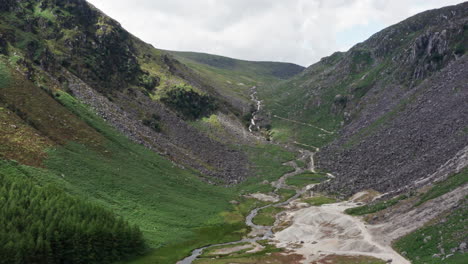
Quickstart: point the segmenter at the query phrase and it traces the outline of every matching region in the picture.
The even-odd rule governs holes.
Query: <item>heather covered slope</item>
[[[373,188],[380,191],[389,191],[403,186],[421,177],[426,177],[468,144],[466,129],[468,125],[466,54],[468,46],[468,3],[424,12],[379,32],[364,42],[356,45],[347,52],[338,52],[321,60],[290,80],[259,90],[259,98],[265,101],[266,110],[270,111],[273,139],[295,142],[323,149],[317,156],[319,166],[336,174],[337,178],[330,186],[330,190],[350,194],[366,188]]]

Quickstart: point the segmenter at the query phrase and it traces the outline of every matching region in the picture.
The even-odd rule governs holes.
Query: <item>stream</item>
[[[207,249],[212,247],[233,245],[245,242],[251,243],[267,239],[277,241],[276,246],[304,256],[304,263],[309,263],[325,255],[343,255],[370,256],[386,260],[395,264],[408,264],[411,263],[392,249],[391,245],[384,244],[378,239],[381,234],[372,232],[371,227],[365,224],[361,219],[347,215],[344,210],[358,205],[353,198],[349,201],[320,206],[309,206],[303,209],[286,211],[286,216],[293,224],[277,233],[273,233],[273,228],[280,220],[278,216],[284,213],[277,214],[275,223],[271,226],[254,225],[253,220],[261,210],[271,207],[279,207],[294,204],[295,200],[312,188],[316,184],[312,184],[300,189],[287,185],[286,180],[291,177],[307,171],[315,172],[314,156],[319,148],[302,144],[298,142],[293,143],[315,148],[316,152],[301,150],[298,159],[307,162],[307,168],[300,168],[293,160],[283,164],[294,167],[294,172],[286,173],[276,181],[271,183],[274,188],[273,193],[277,194],[280,189],[296,190],[296,194],[285,201],[273,203],[252,209],[245,219],[245,224],[251,228],[249,236],[237,241],[209,245],[193,250],[191,255],[180,261],[176,264],[192,264]],[[256,105],[248,130],[252,132],[258,129],[257,116],[262,107],[262,103],[257,97],[256,86],[251,88],[250,98]],[[334,133],[310,124],[301,123],[297,121],[275,116],[281,119],[317,128],[326,133]],[[328,173],[328,182],[336,176]],[[363,194],[357,193],[355,197]]]
[[[190,264],[200,256],[205,249],[218,246],[226,246],[246,242],[255,242],[261,240],[273,238],[273,226],[262,226],[254,224],[253,220],[261,210],[270,207],[280,207],[288,204],[295,200],[307,191],[310,187],[308,186],[302,189],[296,189],[296,194],[285,201],[270,204],[255,208],[248,214],[244,223],[252,229],[251,233],[256,233],[257,235],[252,238],[244,238],[240,240],[231,242],[209,245],[192,251],[191,255],[180,261],[176,264]],[[300,174],[306,171],[314,171],[313,152],[302,150],[299,159],[305,160],[309,159],[308,168],[301,168],[293,161],[288,162],[283,165],[291,165],[296,170],[285,174],[275,182],[271,183],[274,188],[275,187],[274,193],[277,193],[279,189],[295,189],[292,187],[287,185],[286,182],[287,178]]]
[[[249,132],[253,132],[254,130],[258,130],[259,127],[258,126],[256,123],[257,117],[257,115],[261,109],[262,105],[260,100],[258,100],[256,86],[253,86],[251,89],[250,97],[253,102],[254,102],[256,107],[253,113],[252,112],[252,117],[250,121],[250,124],[248,128]]]
[[[357,202],[361,196],[366,194],[366,192],[357,193],[348,201],[317,206],[300,207],[277,214],[275,223],[271,226],[254,225],[253,220],[261,210],[270,207],[278,207],[297,204],[297,199],[317,184],[312,184],[300,189],[295,188],[286,184],[288,178],[306,171],[314,172],[314,152],[301,150],[300,160],[308,161],[308,168],[301,168],[293,161],[283,163],[294,167],[294,171],[285,174],[276,181],[271,183],[274,188],[274,193],[281,189],[291,189],[296,191],[295,195],[285,201],[270,204],[252,209],[245,219],[245,224],[251,228],[250,236],[237,241],[210,245],[193,250],[189,257],[177,262],[177,264],[191,264],[208,248],[219,246],[227,246],[245,242],[255,242],[266,239],[274,241],[277,247],[286,249],[291,252],[304,256],[304,263],[310,263],[328,255],[367,256],[382,259],[395,264],[411,264],[405,258],[400,255],[388,244],[384,243],[379,239],[382,234],[374,231],[374,227],[367,224],[360,218],[354,217],[344,213],[345,209],[357,206],[362,203]],[[288,219],[292,224],[281,231],[273,234],[273,227],[278,224],[281,213],[283,220]],[[328,181],[335,177],[328,173]]]

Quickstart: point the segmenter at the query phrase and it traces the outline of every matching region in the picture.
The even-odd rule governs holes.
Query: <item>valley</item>
[[[383,264],[463,264],[468,262],[468,55],[468,2],[427,11],[408,18],[379,32],[345,52],[336,52],[307,67],[285,62],[248,61],[204,53],[162,50],[142,41],[100,10],[84,0],[0,0],[0,264],[46,263],[191,264]]]
[[[179,264],[204,263],[267,263],[277,263],[268,261],[272,247],[281,256],[286,257],[290,261],[280,263],[320,263],[331,257],[336,258],[352,256],[363,261],[374,261],[369,263],[391,263],[406,264],[410,262],[399,254],[389,245],[384,243],[380,238],[384,234],[379,232],[376,228],[366,223],[360,218],[348,215],[343,211],[363,205],[363,200],[373,198],[369,192],[362,192],[355,195],[347,201],[339,202],[333,199],[327,201],[322,194],[313,193],[312,189],[318,184],[309,184],[301,188],[287,185],[288,178],[308,172],[315,172],[312,152],[302,150],[298,160],[308,161],[306,168],[300,168],[292,161],[287,163],[294,167],[296,171],[286,173],[276,181],[271,183],[275,189],[272,193],[264,194],[257,193],[251,197],[264,201],[276,199],[267,199],[276,196],[279,189],[285,189],[294,190],[296,194],[284,201],[275,202],[255,208],[245,217],[245,224],[251,228],[250,233],[241,240],[225,243],[210,245],[193,251],[190,256],[176,263]],[[270,226],[264,226],[253,223],[259,212],[272,207],[279,208],[279,212],[274,215],[274,224]],[[315,204],[308,203],[307,200],[325,200]]]

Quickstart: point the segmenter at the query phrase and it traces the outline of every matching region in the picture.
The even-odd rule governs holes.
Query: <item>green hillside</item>
[[[410,185],[410,192],[351,209],[350,214],[372,216],[386,213],[409,201],[414,203],[404,209],[421,208],[466,184],[467,169],[428,188],[412,185],[431,175],[465,167],[468,119],[466,79],[468,75],[466,4],[424,13],[381,32],[344,53],[338,52],[307,68],[289,63],[244,61],[210,54],[159,50],[135,37],[114,20],[84,0],[0,0],[0,263],[92,263],[173,264],[189,255],[191,251],[204,246],[240,240],[251,232],[245,218],[252,212],[276,199],[285,201],[296,193],[310,204],[322,204],[343,199],[362,190],[385,194]],[[437,253],[439,243],[447,252],[464,241],[462,235],[457,236],[466,215],[466,199],[452,203],[446,214],[396,242],[396,248],[416,261],[435,261],[425,255]],[[279,223],[282,230],[293,222],[275,218],[277,213],[296,209],[295,201],[286,201],[286,209],[278,204],[260,213],[259,222],[266,224]],[[252,254],[269,262],[289,259],[265,238],[258,246],[265,248]],[[445,235],[429,243],[420,244],[426,233],[435,234],[446,221]],[[261,103],[260,111],[254,111],[253,94]],[[298,189],[319,182],[312,191]],[[452,258],[458,260],[467,254],[461,251]],[[246,129],[252,119],[258,128]],[[330,192],[338,199],[326,197]]]
[[[262,165],[257,177],[235,188],[227,188],[210,185],[202,181],[199,173],[194,170],[181,168],[174,163],[147,149],[132,142],[107,124],[87,107],[65,92],[57,91],[53,98],[35,85],[8,71],[8,62],[2,64],[2,77],[8,77],[9,81],[1,87],[0,99],[3,105],[0,112],[0,121],[8,125],[1,127],[8,130],[2,133],[2,155],[16,159],[25,164],[40,164],[41,169],[2,161],[0,172],[10,178],[12,171],[24,178],[29,187],[40,186],[54,186],[73,196],[78,203],[88,202],[113,212],[141,230],[148,248],[152,250],[173,244],[177,245],[177,250],[169,249],[164,253],[157,252],[158,263],[167,263],[182,257],[195,247],[221,240],[237,239],[246,232],[243,221],[233,222],[222,215],[235,209],[228,201],[239,198],[239,193],[254,191],[262,186],[258,184],[265,179],[279,177],[287,168],[282,169],[281,163],[294,158],[294,155],[274,146],[255,147],[245,150],[251,153],[252,161]],[[26,104],[17,104],[15,111],[9,109],[18,97],[13,90],[18,94],[24,93],[21,97]],[[58,119],[42,119],[42,115],[57,115]],[[37,108],[43,101],[49,101],[48,108]],[[67,139],[69,130],[75,130],[74,138]],[[18,137],[7,134],[11,129]],[[47,208],[43,208],[45,217],[48,213]],[[210,234],[205,236],[200,236],[200,232]],[[94,135],[87,139],[85,135]],[[37,157],[43,157],[41,162]]]
[[[216,242],[238,239],[247,232],[242,216],[253,204],[249,201],[242,211],[232,204],[232,200],[244,201],[240,194],[271,189],[260,182],[275,179],[291,168],[280,164],[295,158],[295,154],[273,145],[256,144],[231,146],[214,141],[191,125],[195,120],[219,111],[236,119],[233,109],[208,83],[208,77],[199,77],[197,73],[167,54],[137,39],[121,28],[119,24],[82,0],[46,1],[1,1],[0,10],[0,122],[0,173],[2,180],[2,214],[9,221],[21,217],[33,224],[31,230],[21,228],[26,223],[18,221],[17,231],[2,230],[2,250],[19,251],[13,258],[5,258],[0,263],[51,263],[74,262],[82,255],[88,255],[80,260],[89,263],[107,263],[144,253],[149,259],[135,260],[141,263],[173,263],[197,247]],[[251,177],[238,186],[226,187],[225,176]],[[76,234],[70,244],[58,249],[57,244],[64,243],[63,236],[74,230]],[[64,207],[69,207],[69,216],[63,224],[54,225]],[[12,245],[12,241],[30,231],[21,243]],[[89,249],[95,243],[106,247]],[[38,211],[35,215],[28,214],[27,210]],[[61,257],[59,250],[70,252]],[[59,231],[62,236],[49,237]],[[29,189],[31,196],[22,195]],[[206,182],[220,183],[219,187]],[[96,232],[96,225],[103,228]]]
[[[257,62],[234,59],[222,56],[208,54],[202,53],[190,52],[168,51],[179,60],[201,75],[209,79],[213,86],[220,90],[218,91],[225,96],[232,96],[246,104],[250,103],[249,91],[252,86],[259,86],[269,84],[290,78],[298,74],[304,70],[304,67],[291,63],[269,62]]]

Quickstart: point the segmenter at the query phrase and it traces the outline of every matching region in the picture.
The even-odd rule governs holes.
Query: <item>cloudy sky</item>
[[[364,40],[373,34],[386,27],[422,11],[463,2],[463,0],[131,0],[87,0],[97,7],[120,22],[128,31],[158,48],[174,50],[205,52],[243,59],[292,62],[307,66],[338,50],[345,51],[355,44]]]

